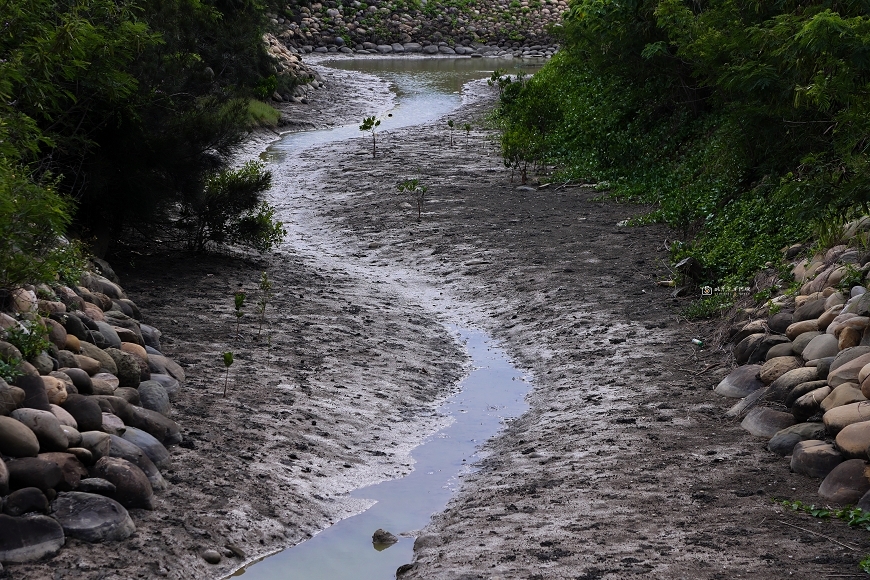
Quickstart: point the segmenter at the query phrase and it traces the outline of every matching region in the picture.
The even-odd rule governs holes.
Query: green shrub
[[[286,234],[282,224],[274,219],[274,209],[261,199],[261,194],[271,186],[271,173],[265,170],[260,162],[250,161],[239,169],[221,171],[208,178],[198,199],[184,208],[181,224],[189,230],[188,243],[190,248],[196,251],[203,251],[208,244],[239,244],[263,251],[267,251],[279,243]]]
[[[70,221],[71,202],[56,192],[52,182],[37,182],[32,179],[26,166],[12,163],[7,158],[0,158],[0,289],[7,291],[24,283],[54,283],[59,277],[66,282],[78,282],[82,271],[81,249],[79,245],[65,242],[63,236]]]
[[[21,361],[16,359],[7,359],[4,357],[0,356],[0,379],[2,379],[8,383],[14,382],[16,378],[22,375],[22,371],[18,367]]]
[[[837,4],[837,13],[825,2],[759,4],[719,0],[692,4],[677,0],[644,0],[626,3],[574,0],[561,29],[563,48],[526,86],[502,91],[498,116],[503,122],[505,162],[515,167],[517,154],[558,164],[562,169],[557,178],[611,183],[610,194],[619,199],[654,204],[655,210],[637,223],[663,221],[679,231],[684,243],[675,246],[674,258],[693,256],[704,265],[706,276],[713,285],[743,285],[767,261],[777,261],[783,244],[806,240],[814,233],[870,209],[870,92],[870,60],[854,57],[863,54],[870,39],[870,17],[861,3]]]
[[[47,329],[39,323],[33,321],[25,320],[5,331],[5,340],[16,347],[21,353],[26,361],[48,349],[50,346]]]

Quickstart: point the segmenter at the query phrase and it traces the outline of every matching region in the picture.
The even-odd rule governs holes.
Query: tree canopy
[[[0,0],[0,145],[1,160],[18,175],[28,176],[32,188],[53,183],[53,193],[75,202],[74,228],[85,237],[112,238],[125,226],[159,222],[167,210],[198,201],[211,175],[222,169],[233,146],[240,141],[246,121],[248,99],[272,72],[263,47],[264,7],[254,0]]]
[[[649,0],[573,0],[560,33],[565,44],[564,51],[501,107],[508,142],[527,141],[531,152],[545,151],[549,161],[563,165],[564,175],[606,182],[617,195],[658,203],[650,219],[661,219],[692,235],[677,250],[677,255],[694,255],[704,261],[711,279],[726,276],[746,277],[775,255],[783,243],[806,236],[817,223],[841,220],[870,208],[870,173],[867,168],[870,139],[870,2],[863,1]],[[539,130],[540,115],[525,112],[548,111],[548,131]]]

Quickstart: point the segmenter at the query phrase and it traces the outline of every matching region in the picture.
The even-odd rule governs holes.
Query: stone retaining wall
[[[135,303],[129,300],[106,264],[108,278],[95,273],[85,274],[81,286],[26,286],[13,292],[9,312],[0,312],[0,352],[6,379],[0,378],[0,573],[4,564],[30,562],[58,552],[70,537],[91,543],[118,541],[129,537],[137,530],[128,508],[154,509],[154,495],[169,488],[160,472],[171,465],[169,447],[182,441],[180,428],[171,418],[172,402],[185,379],[183,368],[160,352],[160,330],[145,324]],[[27,337],[45,332],[48,340],[37,354],[26,355],[17,348],[29,343]]]
[[[462,6],[432,1],[423,5],[401,0],[374,0],[370,3],[329,0],[306,5],[286,5],[281,14],[268,13],[275,35],[289,47],[302,53],[319,52],[376,54],[413,53],[483,56],[544,57],[552,54],[558,47],[549,30],[551,26],[558,25],[569,4],[564,0],[497,0],[486,4],[470,2]]]

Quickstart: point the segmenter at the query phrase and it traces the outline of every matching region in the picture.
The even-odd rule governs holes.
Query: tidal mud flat
[[[461,138],[452,147],[444,118],[424,126],[393,132],[375,160],[362,139],[335,148],[344,161],[317,173],[317,219],[343,233],[342,245],[359,259],[361,268],[399,271],[399,282],[445,319],[459,318],[489,331],[534,379],[530,411],[484,447],[490,456],[417,540],[415,565],[401,578],[621,578],[648,575],[664,578],[798,577],[853,573],[862,554],[820,536],[859,547],[862,531],[785,512],[772,498],[790,498],[815,503],[818,481],[794,474],[765,444],[722,416],[732,403],[709,392],[734,365],[729,353],[717,348],[693,346],[691,339],[711,330],[681,320],[668,290],[654,284],[668,275],[665,242],[673,234],[662,227],[627,228],[616,225],[645,209],[601,201],[598,192],[583,187],[532,187],[513,183],[492,147],[492,134],[474,129],[467,148]],[[479,125],[494,97],[482,82],[467,89],[465,105],[450,118]],[[420,221],[413,200],[396,191],[396,183],[416,177],[429,188]]]
[[[223,577],[250,560],[294,544],[368,505],[344,494],[352,489],[409,472],[411,449],[443,423],[434,410],[466,371],[467,358],[443,323],[460,322],[487,330],[534,380],[530,411],[485,446],[489,457],[417,540],[415,565],[403,578],[621,578],[644,575],[664,578],[801,577],[852,572],[860,556],[816,535],[859,546],[859,532],[783,512],[770,501],[773,496],[815,501],[816,481],[795,475],[757,439],[720,417],[729,404],[708,392],[729,369],[726,353],[689,344],[699,329],[679,325],[668,292],[653,283],[665,271],[664,228],[619,228],[616,224],[643,209],[598,201],[596,191],[575,187],[538,188],[513,184],[497,153],[491,133],[478,127],[495,96],[480,82],[467,89],[465,105],[450,118],[475,123],[467,146],[459,134],[451,147],[445,120],[384,134],[375,160],[366,137],[305,151],[276,174],[275,198],[292,234],[275,256],[200,257],[120,252],[112,261],[125,287],[152,323],[163,331],[166,353],[184,365],[189,380],[173,411],[188,444],[172,449],[173,467],[165,473],[170,485],[152,512],[135,513],[137,536],[111,547],[74,541],[52,561],[6,569],[21,578]],[[307,111],[316,126],[324,116],[339,123],[386,110],[386,84],[347,73],[325,72],[326,88],[292,111]],[[271,276],[274,292],[259,339],[254,304],[261,272]],[[397,192],[396,183],[415,177],[430,188],[419,222],[413,200]],[[237,333],[232,295],[241,288],[251,299]],[[222,398],[224,375],[220,354],[235,351],[227,399]],[[219,564],[207,564],[200,555],[209,548],[223,553]],[[342,95],[342,87],[356,87],[354,100]]]
[[[110,258],[125,288],[141,308],[146,321],[162,325],[164,350],[184,367],[189,378],[174,404],[172,418],[182,427],[183,445],[171,448],[172,466],[163,472],[170,486],[155,497],[155,510],[130,510],[138,530],[129,540],[109,544],[91,544],[70,539],[62,552],[48,561],[7,567],[3,573],[12,578],[223,578],[250,561],[299,542],[372,503],[344,495],[352,489],[400,476],[412,469],[409,451],[446,422],[435,410],[467,371],[466,355],[457,340],[422,307],[369,280],[361,280],[336,267],[325,267],[319,256],[297,253],[291,245],[266,258],[248,255],[232,257],[169,253],[157,247],[145,252],[120,250]],[[390,106],[388,86],[361,75],[336,82],[325,72],[331,91],[319,91],[323,101],[304,110],[317,127],[380,112]],[[274,288],[261,332],[256,311],[259,279],[266,270]],[[222,352],[233,351],[236,360],[229,373],[227,399],[222,397],[225,379]],[[240,322],[234,314],[233,295],[240,290],[249,295]],[[207,549],[222,554],[219,564],[207,563],[202,556]],[[259,152],[267,136],[249,145],[249,151]],[[331,159],[331,151],[321,148],[325,162]]]

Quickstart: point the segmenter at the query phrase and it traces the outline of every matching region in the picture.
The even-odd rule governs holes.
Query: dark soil
[[[45,563],[7,568],[14,578],[219,578],[250,559],[293,544],[366,505],[342,495],[354,487],[400,475],[410,469],[410,449],[440,426],[432,411],[465,371],[466,357],[443,324],[477,326],[492,334],[532,378],[531,410],[486,445],[488,456],[447,507],[418,538],[415,567],[402,578],[448,579],[747,578],[810,578],[857,574],[866,532],[788,512],[771,501],[774,497],[816,502],[817,481],[791,474],[786,461],[765,451],[765,444],[721,416],[732,403],[710,392],[729,368],[728,354],[718,347],[698,349],[689,340],[709,330],[682,323],[669,290],[654,283],[669,276],[664,245],[671,233],[661,227],[625,228],[616,224],[644,209],[603,201],[589,188],[513,184],[494,147],[494,134],[478,127],[494,96],[478,83],[454,119],[475,121],[470,143],[451,147],[444,121],[384,135],[380,157],[372,160],[369,141],[360,139],[297,154],[282,168],[272,197],[292,233],[283,249],[269,258],[196,256],[165,251],[119,252],[113,261],[129,294],[163,333],[166,353],[185,365],[189,379],[173,416],[184,428],[185,444],[174,449],[169,491],[162,494],[155,512],[134,511],[138,535],[117,545],[88,545],[72,540],[60,555]],[[334,77],[321,112],[356,120],[360,111],[340,101],[343,73]],[[268,270],[275,292],[259,337],[255,303],[260,272]],[[397,193],[396,183],[413,176],[429,187],[420,221],[413,198]],[[200,559],[202,549],[230,546],[239,553],[214,567]],[[239,287],[250,295],[238,336],[232,302]],[[235,352],[226,400],[221,352]],[[859,548],[850,551],[825,537]]]

